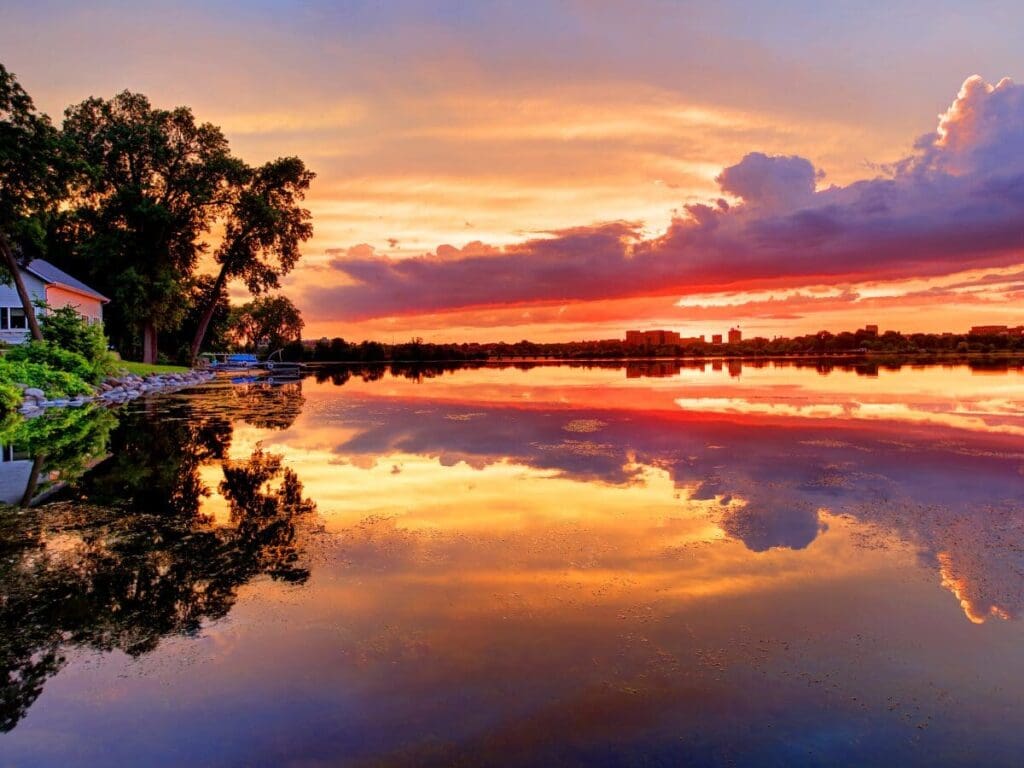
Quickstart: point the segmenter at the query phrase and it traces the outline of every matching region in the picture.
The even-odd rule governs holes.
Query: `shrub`
[[[5,359],[13,363],[24,362],[46,366],[58,371],[71,374],[85,381],[95,381],[95,373],[89,361],[80,354],[60,347],[49,341],[39,342],[33,341],[21,345],[7,352]]]
[[[11,382],[0,380],[0,413],[6,413],[18,408],[22,400],[22,395],[20,389]]]
[[[71,396],[81,394],[89,394],[93,391],[87,381],[72,373],[54,368],[46,364],[27,360],[12,360],[9,353],[7,357],[0,359],[0,391],[10,387],[15,388],[19,384],[40,389],[50,398]],[[21,394],[18,390],[15,405],[21,401]]]
[[[101,325],[88,323],[71,305],[50,310],[41,317],[40,324],[44,340],[63,350],[76,353],[87,361],[92,371],[87,380],[97,382],[105,376],[114,374],[117,369],[116,360],[108,350],[109,343],[104,333]]]

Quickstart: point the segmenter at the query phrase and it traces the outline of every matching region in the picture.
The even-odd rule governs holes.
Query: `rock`
[[[41,389],[35,388],[27,388],[23,391],[25,396],[39,399],[45,399],[46,395]]]

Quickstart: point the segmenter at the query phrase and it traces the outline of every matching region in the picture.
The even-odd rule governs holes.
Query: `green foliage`
[[[0,63],[0,282],[15,284],[33,337],[39,338],[39,330],[20,273],[20,265],[40,254],[44,242],[45,222],[54,216],[67,187],[59,145],[59,135],[47,116],[37,112],[31,99],[14,77]]]
[[[250,293],[257,296],[269,290],[278,288],[280,277],[291,271],[301,256],[299,246],[313,235],[310,212],[299,205],[315,176],[297,156],[274,160],[256,169],[246,168],[236,181],[225,225],[225,234],[214,258],[222,266],[206,300],[190,346],[189,357],[192,361],[200,352],[219,300],[228,280],[238,279],[244,282]]]
[[[231,332],[238,344],[248,348],[265,348],[276,350],[301,337],[301,331],[304,325],[300,312],[288,298],[283,296],[260,297],[233,310],[231,321]]]
[[[88,323],[71,305],[55,309],[51,309],[41,317],[41,328],[45,340],[63,349],[77,353],[92,363],[103,361],[110,357],[107,349],[108,343],[101,325]]]
[[[154,343],[145,347],[152,363],[156,358],[155,342],[158,331],[172,357],[193,358],[207,335],[213,348],[224,348],[228,307],[224,288],[229,280],[241,280],[254,295],[278,287],[280,276],[289,272],[300,258],[299,245],[312,235],[311,214],[300,205],[314,176],[297,157],[278,158],[254,169],[232,155],[222,130],[212,124],[197,122],[189,107],[155,108],[145,95],[126,91],[107,99],[92,97],[65,110],[62,129],[56,129],[46,115],[40,114],[12,74],[0,67],[0,282],[18,274],[18,263],[41,255],[87,281],[112,299],[106,318],[107,332],[125,357],[135,357],[143,350],[142,337]],[[216,280],[197,278],[195,271],[200,256],[210,251],[209,234],[223,229],[213,256],[222,269]],[[80,347],[70,347],[94,362],[100,358]]]
[[[8,239],[15,250],[32,251],[40,245],[43,229],[40,220],[62,195],[63,187],[59,155],[59,135],[46,115],[37,112],[32,100],[10,72],[0,63],[0,234]],[[5,282],[9,282],[10,275],[5,275]]]
[[[0,386],[13,386],[19,384],[40,389],[50,398],[90,394],[93,390],[86,380],[76,374],[54,368],[45,363],[33,362],[24,359],[12,360],[9,354],[0,360]]]
[[[183,373],[189,370],[186,366],[150,364],[126,361],[118,361],[117,366],[119,369],[135,375],[144,376],[152,374]]]
[[[29,342],[14,348],[6,354],[5,359],[11,363],[28,363],[44,366],[52,369],[56,372],[65,372],[87,382],[94,382],[94,371],[91,363],[78,353],[64,349],[51,342]]]
[[[205,247],[202,241],[226,202],[226,191],[245,166],[229,153],[227,141],[220,129],[208,123],[197,123],[190,109],[181,106],[172,110],[154,108],[143,94],[123,92],[110,99],[90,98],[66,110],[62,135],[78,169],[73,180],[71,205],[60,234],[69,246],[72,269],[91,280],[94,286],[113,299],[111,316],[119,342],[130,345],[143,327],[172,331],[182,319],[183,298],[197,261]]]
[[[0,413],[9,413],[18,408],[22,400],[21,390],[12,382],[5,379],[0,379]],[[0,366],[2,366],[2,360],[0,360]]]
[[[39,388],[50,397],[63,397],[92,393],[92,386],[117,370],[116,362],[106,349],[106,340],[100,327],[88,324],[73,308],[67,307],[52,312],[43,318],[44,342],[33,341],[9,349],[0,361],[0,411],[14,410],[21,402],[21,394],[16,385]]]
[[[256,169],[246,168],[236,188],[226,223],[224,238],[215,255],[228,279],[236,278],[243,281],[251,293],[258,294],[279,287],[279,278],[290,271],[300,258],[299,245],[312,236],[311,213],[299,205],[315,176],[297,156],[274,160]]]
[[[227,336],[231,309],[225,284],[219,283],[213,276],[201,275],[192,279],[188,292],[183,299],[186,303],[183,321],[177,330],[163,334],[161,341],[164,348],[169,352],[173,352],[172,358],[187,364],[190,360],[192,346],[204,321],[209,316],[202,346],[213,351],[222,351],[228,348],[229,342]]]

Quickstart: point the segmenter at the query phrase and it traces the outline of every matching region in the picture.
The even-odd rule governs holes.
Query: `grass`
[[[141,376],[152,374],[182,373],[186,372],[190,369],[184,366],[172,365],[161,365],[127,361],[118,361],[116,365],[130,373]]]

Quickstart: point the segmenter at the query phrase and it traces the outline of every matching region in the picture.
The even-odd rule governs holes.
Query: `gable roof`
[[[63,288],[98,300],[104,303],[109,302],[109,299],[75,278],[46,261],[42,259],[34,259],[24,269],[49,285],[56,285]]]

